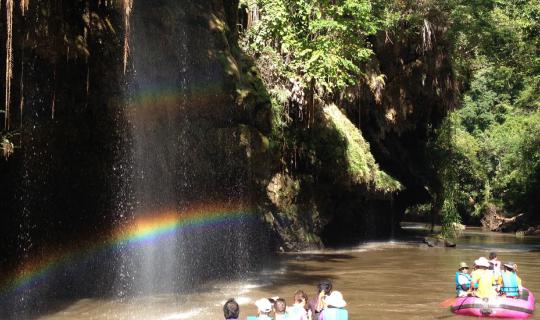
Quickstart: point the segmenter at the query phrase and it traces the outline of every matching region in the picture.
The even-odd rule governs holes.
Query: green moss
[[[363,137],[360,131],[335,104],[324,107],[324,114],[328,124],[334,128],[343,140],[345,147],[345,162],[347,172],[354,183],[369,184],[379,191],[390,192],[400,190],[402,187],[401,183],[380,169],[371,152],[369,144]]]
[[[237,65],[235,60],[234,59],[229,53],[221,51],[215,53],[215,56],[223,67],[226,74],[233,77],[238,78],[240,77],[240,72]]]
[[[375,178],[375,187],[378,191],[391,192],[403,189],[403,185],[397,180],[385,172],[379,169]]]

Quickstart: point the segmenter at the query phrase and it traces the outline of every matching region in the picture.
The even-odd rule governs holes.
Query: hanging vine
[[[31,0],[21,0],[20,3],[20,7],[22,15],[24,16],[26,12],[27,11],[29,6],[29,1]]]
[[[129,45],[130,23],[130,18],[133,5],[133,0],[123,0],[124,18],[125,35],[124,36],[124,48],[123,65],[123,69],[125,75],[127,67],[129,52]]]
[[[7,131],[10,127],[10,114],[11,88],[12,72],[13,54],[12,50],[13,36],[13,0],[6,0],[6,31],[7,35],[6,40],[6,64],[5,79],[5,100],[4,129]]]

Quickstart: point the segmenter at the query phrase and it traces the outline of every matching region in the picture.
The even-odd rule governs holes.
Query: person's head
[[[475,265],[477,269],[489,269],[490,265],[489,261],[484,257],[481,257],[476,260],[475,261]]]
[[[332,289],[332,284],[330,280],[324,280],[320,281],[317,287],[318,287],[318,291],[320,294],[320,292],[324,291],[326,295],[329,295],[331,293]]]
[[[294,302],[295,305],[299,305],[305,308],[306,310],[309,307],[307,303],[308,302],[308,298],[307,294],[303,291],[301,290],[297,290],[294,294],[293,298]]]
[[[284,314],[286,310],[287,305],[285,300],[281,298],[277,298],[274,304],[274,309],[276,314]]]
[[[497,258],[497,253],[495,252],[490,252],[489,256],[489,260],[492,260]]]
[[[224,317],[226,319],[238,319],[239,317],[239,312],[240,312],[238,303],[232,298],[226,301],[223,307]]]
[[[458,271],[464,273],[468,273],[469,269],[469,268],[466,262],[461,262],[459,266],[459,267]]]
[[[504,267],[506,271],[515,272],[515,270],[516,264],[514,262],[510,261],[506,263],[505,262]]]
[[[270,301],[266,298],[264,298],[257,300],[255,303],[258,309],[259,313],[259,315],[269,315],[272,310],[272,305]]]

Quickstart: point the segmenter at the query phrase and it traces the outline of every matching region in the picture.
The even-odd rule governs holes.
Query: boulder
[[[424,238],[424,243],[428,245],[430,247],[456,247],[456,243],[448,239],[438,236],[428,236]]]

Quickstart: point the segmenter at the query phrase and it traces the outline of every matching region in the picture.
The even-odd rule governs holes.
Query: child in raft
[[[285,300],[281,298],[276,298],[274,304],[274,316],[275,320],[288,320],[288,312],[286,311],[287,307],[286,302]]]
[[[501,261],[498,259],[497,254],[496,252],[491,252],[489,255],[490,270],[493,270],[495,277],[499,277],[501,273]]]
[[[308,297],[305,292],[301,290],[297,290],[293,297],[294,304],[287,309],[288,315],[288,320],[312,320],[312,313],[310,308],[308,304]]]
[[[272,311],[273,307],[273,306],[269,299],[267,298],[263,298],[256,301],[255,304],[258,310],[258,316],[249,316],[248,315],[247,320],[273,320],[273,319],[270,315]]]

